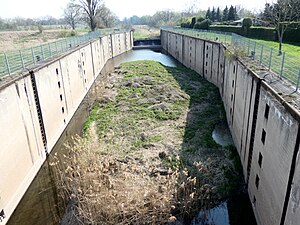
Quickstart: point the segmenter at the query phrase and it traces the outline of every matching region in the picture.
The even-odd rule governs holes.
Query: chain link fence
[[[0,78],[5,76],[9,76],[21,70],[33,65],[37,64],[38,62],[46,60],[68,51],[71,49],[75,48],[80,45],[88,42],[94,39],[104,35],[123,32],[123,30],[115,29],[101,29],[103,30],[88,33],[84,35],[75,36],[67,38],[57,41],[26,49],[21,49],[17,51],[13,51],[4,53],[0,53]]]
[[[233,33],[215,31],[205,30],[200,30],[184,28],[163,28],[166,30],[172,31],[178,33],[200,38],[203,39],[220,42],[229,45],[237,46],[259,63],[278,75],[278,79],[282,79],[284,78],[290,82],[294,86],[296,91],[298,91],[300,83],[300,56],[296,56],[285,52],[279,53],[278,49],[275,49],[267,45],[260,43],[256,41]]]

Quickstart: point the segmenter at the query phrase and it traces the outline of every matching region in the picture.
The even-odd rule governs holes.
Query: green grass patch
[[[295,56],[300,57],[300,44],[284,43],[282,45],[282,50],[287,53]],[[264,44],[275,49],[275,50],[279,49],[279,42],[272,41],[268,41],[264,40],[252,39],[259,43]]]
[[[133,33],[133,38],[135,39],[139,39],[154,38],[159,38],[160,36],[159,34],[153,33],[148,34],[136,32]]]

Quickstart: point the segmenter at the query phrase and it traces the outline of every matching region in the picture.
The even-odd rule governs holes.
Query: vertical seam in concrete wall
[[[218,46],[218,58],[217,65],[218,63],[217,70],[217,75],[216,73],[217,79],[217,87],[219,87],[219,74],[220,60],[220,43]]]
[[[47,138],[45,130],[44,122],[42,113],[41,108],[39,97],[36,84],[35,75],[33,71],[29,71],[32,84],[32,88],[33,90],[36,107],[38,117],[40,128],[42,138],[44,146],[44,150],[47,157],[48,155],[47,142]]]
[[[257,117],[259,103],[260,93],[261,81],[260,79],[257,83],[256,91],[255,95],[255,99],[253,113],[252,125],[251,132],[250,142],[248,154],[247,171],[247,177],[246,182],[248,185],[249,180],[251,167],[253,152],[253,148],[255,135],[255,131],[256,127]]]
[[[214,48],[214,46],[215,45],[211,44],[211,63],[210,68],[211,66],[210,71],[211,71],[210,76],[210,80],[213,81],[212,76],[213,78],[213,66],[214,62],[213,64],[214,54],[214,50],[213,52]]]
[[[100,37],[100,45],[102,52],[103,60],[103,64],[105,64],[106,63],[105,50],[103,43],[102,37]]]
[[[291,168],[290,169],[288,181],[286,193],[283,208],[281,218],[280,225],[284,225],[288,206],[288,202],[289,202],[292,185],[294,175],[296,166],[296,161],[299,150],[300,134],[300,126],[298,122],[298,128],[296,141],[294,150],[292,158]]]
[[[224,95],[225,78],[226,72],[225,73],[226,69],[226,57],[225,50],[223,56],[224,56],[223,59],[224,57],[223,66],[222,77],[223,75],[222,84],[222,99]]]
[[[196,50],[197,46],[196,43],[196,39],[194,39],[194,66],[193,70],[196,71],[197,65],[196,66],[197,61],[196,58],[197,58],[196,54]]]
[[[183,34],[182,43],[182,63],[184,66],[185,55],[184,52],[185,54],[184,50],[185,42],[185,37]],[[169,52],[168,49],[167,51]]]
[[[246,131],[246,137],[244,150],[244,154],[243,161],[245,161],[246,151],[247,146],[248,142],[248,138],[249,128],[250,115],[252,100],[253,89],[254,83],[254,78],[252,78],[252,82],[250,96],[250,100],[248,112],[247,126]],[[248,156],[249,158],[249,155]]]
[[[232,117],[231,119],[232,123],[233,123],[235,108],[236,92],[237,82],[237,75],[238,67],[238,63],[236,62],[235,76],[234,87],[234,94],[233,99],[234,97],[233,101],[232,110]]]
[[[92,42],[90,42],[91,54],[92,64],[93,74],[94,80],[95,78],[96,77],[97,77],[95,73],[94,61],[93,52],[92,46]]]
[[[203,50],[203,53],[202,66],[203,64],[202,69],[202,77],[205,78],[205,72],[204,74],[205,68],[206,54],[206,42],[204,39],[203,47],[202,52]]]
[[[111,57],[113,58],[114,57],[113,44],[112,38],[112,34],[110,34],[110,38],[111,52]]]

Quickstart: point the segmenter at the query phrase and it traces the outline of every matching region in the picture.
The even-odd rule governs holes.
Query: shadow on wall
[[[220,199],[228,199],[227,204],[228,208],[229,224],[234,225],[254,225],[256,223],[247,192],[244,188],[244,183],[242,169],[237,151],[233,146],[223,147],[215,142],[212,137],[212,133],[216,125],[220,123],[227,123],[225,112],[223,107],[223,103],[217,87],[210,83],[195,72],[182,66],[175,69],[170,67],[165,67],[168,72],[174,77],[183,92],[189,96],[189,107],[186,119],[186,126],[184,127],[183,140],[180,151],[180,159],[178,162],[175,155],[167,162],[170,167],[185,167],[190,177],[180,176],[178,182],[177,199],[184,199],[186,203],[182,212],[180,206],[176,207],[177,211],[173,213],[181,216],[180,220],[185,224],[207,224],[203,220],[199,223],[195,223],[195,219],[200,211],[220,204]],[[188,191],[182,189],[183,184],[190,186],[192,181],[189,177],[196,178],[195,190]]]

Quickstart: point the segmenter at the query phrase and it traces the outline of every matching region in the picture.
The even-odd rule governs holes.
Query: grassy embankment
[[[105,93],[100,96],[84,126],[84,138],[77,139],[75,146],[69,148],[70,152],[64,159],[67,168],[59,173],[59,186],[66,199],[71,198],[77,202],[76,216],[85,224],[163,224],[176,221],[188,221],[197,214],[199,209],[212,206],[228,196],[235,188],[240,177],[234,166],[236,162],[232,157],[229,149],[223,148],[214,142],[211,135],[216,123],[226,120],[218,89],[191,70],[184,68],[176,68],[166,67],[154,61],[137,61],[124,64],[109,76]]]
[[[282,48],[283,51],[290,55],[291,55],[295,56],[300,57],[300,46],[299,44],[283,43]],[[255,41],[259,42],[259,43],[267,45],[274,48],[274,49],[278,49],[279,43],[274,41],[268,41],[255,39]]]
[[[137,25],[133,26],[134,33],[133,34],[134,39],[138,39],[155,38],[159,38],[160,36],[160,29],[151,27],[144,25]]]

